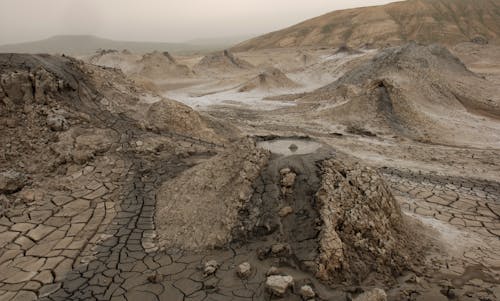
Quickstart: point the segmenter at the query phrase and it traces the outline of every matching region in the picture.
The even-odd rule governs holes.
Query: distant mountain
[[[61,35],[38,41],[15,44],[7,45],[0,45],[0,53],[12,52],[17,53],[53,53],[76,55],[83,55],[95,53],[98,49],[114,49],[118,50],[127,49],[135,53],[143,53],[155,51],[166,51],[177,54],[182,53],[194,53],[198,52],[203,53],[218,50],[231,45],[230,43],[223,45],[214,46],[210,45],[197,45],[185,43],[140,42],[122,41],[118,41],[87,35]]]
[[[423,43],[430,43],[439,42],[445,44],[452,44],[480,37],[487,40],[498,40],[500,36],[500,0],[409,0],[401,2],[395,2],[387,5],[336,11],[311,19],[285,29],[270,33],[261,36],[236,45],[232,50],[237,51],[256,49],[305,46],[338,46],[345,44],[352,46],[361,46],[367,44],[378,46],[399,44],[412,40]]]

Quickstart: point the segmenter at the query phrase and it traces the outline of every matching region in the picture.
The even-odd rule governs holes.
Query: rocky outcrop
[[[357,283],[373,271],[389,277],[400,274],[403,270],[411,268],[413,263],[422,258],[414,254],[418,249],[414,238],[408,228],[397,202],[382,178],[377,172],[370,168],[344,164],[336,160],[327,160],[322,163],[322,176],[321,185],[316,195],[318,202],[318,208],[322,222],[322,228],[319,238],[319,246],[320,254],[316,261],[318,269],[315,276],[325,281],[334,282],[347,281]]]

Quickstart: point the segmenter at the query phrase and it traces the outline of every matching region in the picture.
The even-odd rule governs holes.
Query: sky
[[[310,18],[338,9],[385,4],[395,0],[239,0],[0,0],[0,44],[5,44],[44,39],[56,35],[91,35],[118,40],[137,41],[183,42],[195,39],[205,39],[257,35],[280,29]]]

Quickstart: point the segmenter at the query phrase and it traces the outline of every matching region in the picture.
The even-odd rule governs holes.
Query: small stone
[[[280,217],[285,217],[293,213],[293,211],[294,211],[292,207],[288,206],[281,208],[278,214],[279,214]]]
[[[204,276],[208,276],[213,274],[217,271],[218,267],[218,265],[217,261],[213,260],[212,260],[205,262],[204,272]]]
[[[292,187],[295,181],[296,175],[295,173],[291,172],[289,172],[282,177],[281,181],[281,185],[284,187]]]
[[[315,293],[312,287],[308,285],[303,285],[300,289],[300,295],[306,300],[308,300],[315,297],[316,294]]]
[[[244,279],[248,278],[251,274],[251,267],[250,263],[246,262],[239,264],[237,268],[237,273],[240,278]]]
[[[385,301],[387,300],[387,296],[384,290],[378,288],[374,288],[374,289],[364,292],[352,300],[355,301]]]
[[[289,246],[286,244],[278,243],[271,246],[271,252],[276,256],[284,256],[289,254],[289,250],[290,250]]]
[[[22,189],[26,184],[26,176],[23,174],[19,172],[11,170],[3,172],[0,173],[0,193],[3,193],[8,194],[16,192]]]
[[[271,294],[277,296],[281,297],[285,294],[289,287],[293,286],[294,281],[292,276],[287,276],[271,275],[273,276],[268,276],[266,282],[266,287]]]
[[[291,144],[289,147],[290,151],[292,152],[296,152],[298,150],[298,146],[295,144]]]
[[[63,116],[55,114],[49,114],[47,117],[47,125],[51,130],[56,131],[63,131],[67,130],[69,126],[68,122]]]
[[[147,277],[147,280],[152,283],[160,283],[163,279],[163,275],[157,272],[155,272],[153,273]]]

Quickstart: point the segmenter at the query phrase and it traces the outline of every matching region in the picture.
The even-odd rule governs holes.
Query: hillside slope
[[[394,45],[413,40],[422,43],[431,43],[438,42],[446,44],[454,44],[459,42],[468,41],[479,36],[493,41],[500,37],[500,0],[410,0],[401,2],[397,2],[382,6],[368,7],[336,11],[311,19],[285,29],[270,33],[239,44],[234,47],[233,51],[242,51],[255,49],[306,46],[338,46],[344,44],[352,46],[359,46],[370,44],[376,46]]]

